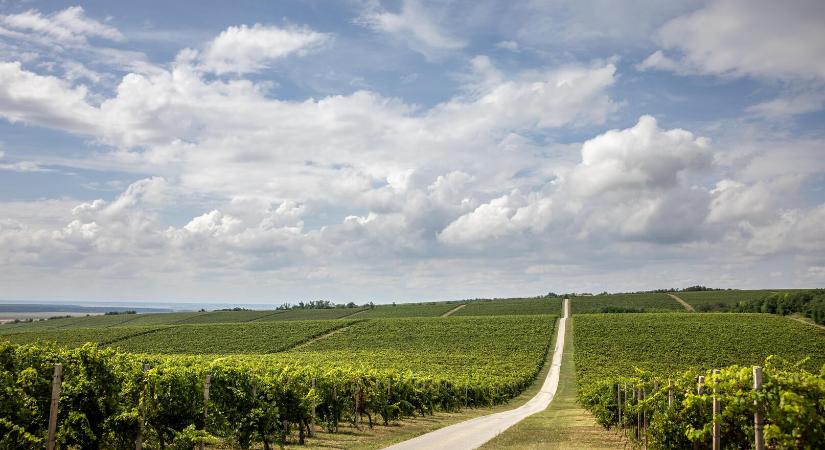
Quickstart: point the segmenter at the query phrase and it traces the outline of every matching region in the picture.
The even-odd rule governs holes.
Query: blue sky
[[[811,287],[825,284],[825,30],[825,7],[818,1],[775,2],[734,0],[674,2],[452,1],[295,1],[275,2],[0,2],[0,296],[17,299],[91,299],[274,302],[316,298],[378,302],[540,294],[549,291],[622,291],[703,284],[721,287]]]

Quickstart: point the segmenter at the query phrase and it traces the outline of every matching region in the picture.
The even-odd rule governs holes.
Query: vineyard
[[[757,299],[763,297],[772,293],[774,291],[766,290],[726,290],[722,291],[702,291],[680,292],[675,294],[691,305],[698,311],[728,311],[732,310],[741,302]]]
[[[713,387],[721,406],[716,421],[726,448],[754,448],[753,414],[757,409],[763,414],[766,425],[763,435],[771,448],[820,448],[825,441],[825,345],[825,331],[778,316],[762,314],[604,314],[575,317],[576,364],[580,403],[589,409],[603,426],[624,428],[631,438],[658,448],[710,448],[713,437]],[[761,390],[754,391],[750,365],[764,365],[764,384]],[[704,377],[705,388],[696,385],[700,375]],[[712,372],[714,368],[721,369],[718,375]]]
[[[445,313],[458,306],[461,303],[445,302],[436,302],[438,303],[424,304],[392,305],[387,305],[377,306],[361,313],[356,317],[371,318],[417,317],[435,317],[440,316]]]
[[[604,378],[632,375],[636,367],[661,376],[675,375],[689,368],[712,369],[735,364],[744,365],[761,364],[769,355],[776,355],[794,362],[811,357],[803,366],[815,372],[825,363],[825,331],[778,316],[763,314],[655,314],[616,314],[583,315],[575,317],[576,367],[580,386],[595,383]]]
[[[644,293],[640,294],[616,294],[588,296],[578,296],[571,299],[571,303],[574,313],[584,314],[587,313],[613,313],[636,312],[673,312],[684,311],[684,307],[671,297],[664,293]]]
[[[236,324],[210,324],[192,325],[95,328],[63,328],[8,334],[3,337],[10,342],[20,344],[33,343],[41,341],[54,342],[63,347],[73,347],[92,342],[105,346],[113,346],[125,351],[136,353],[185,354],[258,353],[270,353],[284,350],[315,337],[341,327],[351,325],[352,321],[286,321]]]
[[[59,448],[133,448],[137,439],[147,448],[191,448],[200,442],[219,448],[273,448],[279,445],[297,445],[320,434],[344,435],[431,414],[500,405],[521,394],[535,381],[547,358],[561,301],[554,297],[344,308],[132,314],[62,318],[0,326],[0,386],[5,398],[0,404],[0,448],[45,448],[55,364],[62,364],[55,436]],[[754,442],[753,413],[764,414],[766,439],[774,448],[795,448],[822,441],[825,372],[825,330],[774,314],[688,313],[674,298],[659,293],[586,296],[572,298],[574,357],[576,388],[566,390],[604,426],[622,429],[630,444],[669,448],[706,447],[713,438],[713,400],[722,401],[716,420],[726,448],[746,448]],[[742,295],[741,291],[677,292],[697,303]],[[764,365],[764,386],[754,392],[750,365]],[[696,386],[699,375],[705,377],[704,388]]]
[[[125,448],[137,438],[143,420],[145,448],[189,447],[200,441],[245,448],[261,444],[266,448],[289,441],[303,442],[316,428],[335,431],[342,422],[354,425],[394,422],[404,417],[497,404],[515,396],[532,382],[545,360],[556,316],[498,317],[371,319],[312,321],[290,321],[138,327],[51,329],[5,335],[9,339],[25,342],[55,339],[60,345],[18,346],[0,343],[0,382],[4,391],[12,394],[15,404],[4,402],[0,415],[0,448],[25,448],[44,445],[49,402],[49,387],[55,362],[63,364],[62,392],[57,441],[59,445],[89,448]],[[72,349],[66,348],[86,340],[104,343],[118,348],[103,349],[89,345]],[[268,354],[256,354],[289,348],[294,350]],[[312,341],[312,337],[329,332],[326,338]],[[203,400],[207,384],[209,400]]]
[[[560,298],[544,298],[542,299],[510,299],[498,301],[486,300],[480,300],[469,302],[462,308],[454,313],[455,316],[474,316],[497,315],[507,315],[560,314],[562,302]]]

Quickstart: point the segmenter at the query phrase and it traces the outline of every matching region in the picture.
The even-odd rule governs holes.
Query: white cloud
[[[812,91],[799,94],[782,96],[763,102],[753,105],[747,108],[747,112],[762,117],[769,119],[780,119],[818,111],[825,105],[825,92]]]
[[[825,17],[825,3],[818,0],[799,0],[789,3],[776,2],[771,0],[716,0],[694,12],[671,20],[658,30],[658,40],[663,48],[673,53],[672,57],[658,51],[647,58],[641,67],[703,74],[741,76],[787,80],[803,79],[825,81],[825,28],[821,25]]]
[[[741,228],[746,244],[747,250],[753,254],[766,256],[786,252],[792,252],[798,255],[814,255],[819,258],[825,250],[825,236],[822,232],[822,225],[825,221],[825,203],[809,210],[794,209],[782,210],[776,219],[765,225],[743,224]]]
[[[654,69],[670,71],[682,74],[688,73],[681,63],[666,56],[661,50],[658,50],[653,53],[644,59],[641,63],[636,66],[637,69],[642,71],[650,69]]]
[[[707,168],[712,160],[708,140],[681,129],[665,130],[659,129],[656,119],[650,116],[642,116],[634,127],[624,130],[613,130],[585,142],[582,147],[582,161],[571,173],[566,181],[568,189],[580,196],[592,196],[604,193],[614,193],[669,189],[680,184],[680,177],[687,171]]]
[[[509,40],[504,40],[506,41],[501,41],[497,43],[496,43],[495,47],[501,49],[517,52],[519,51],[519,46],[517,42]]]
[[[0,150],[0,171],[27,172],[49,172],[53,170],[45,168],[39,163],[32,161],[24,161],[4,162],[5,155],[5,151]]]
[[[48,15],[44,15],[38,11],[32,10],[17,14],[0,16],[0,24],[20,32],[33,33],[29,36],[46,36],[55,44],[71,45],[86,44],[88,38],[100,38],[115,41],[124,40],[124,36],[115,28],[90,18],[86,16],[83,8],[79,6],[74,6]]]
[[[532,193],[526,196],[517,191],[500,197],[479,206],[473,211],[458,218],[447,226],[438,236],[439,240],[448,244],[473,244],[505,237],[517,232],[528,230],[537,233],[543,231],[552,219],[552,200],[537,193]]]
[[[97,109],[87,102],[87,89],[83,86],[73,86],[61,79],[50,76],[43,76],[24,70],[19,62],[0,62],[0,115],[12,122],[22,122],[66,130],[79,133],[93,133],[100,118]]]
[[[720,145],[681,128],[679,116],[664,116],[673,125],[663,129],[647,115],[621,129],[602,131],[622,119],[614,92],[619,74],[611,61],[514,69],[514,56],[499,52],[506,64],[482,55],[472,58],[453,95],[424,106],[368,90],[303,99],[281,99],[263,72],[294,56],[317,49],[330,37],[304,27],[232,26],[197,51],[186,49],[167,65],[155,66],[125,51],[111,53],[112,67],[129,72],[123,76],[80,58],[77,63],[0,63],[0,116],[10,121],[67,131],[88,139],[90,157],[56,155],[30,162],[0,154],[0,171],[64,166],[132,172],[146,178],[130,185],[113,183],[120,194],[91,201],[65,200],[0,203],[0,281],[42,292],[35,281],[47,273],[67,292],[91,292],[77,282],[95,277],[98,291],[181,293],[188,297],[302,295],[415,295],[421,292],[463,296],[495,291],[493,284],[543,292],[555,273],[564,271],[568,291],[614,281],[618,259],[635,288],[661,262],[674,270],[711,259],[729,262],[792,255],[800,258],[782,274],[806,273],[822,252],[815,225],[823,219],[799,190],[823,171],[822,142],[814,138],[750,136],[742,129]],[[410,1],[398,13],[373,8],[371,27],[399,38],[426,55],[442,56],[466,47],[442,11]],[[749,114],[775,118],[812,111],[817,104],[798,86],[772,101],[752,107]],[[685,70],[687,57],[676,46],[649,60],[649,67],[670,64],[669,70]],[[737,285],[735,275],[755,273],[748,267],[732,275],[701,272]],[[497,48],[516,50],[515,41],[501,41]],[[98,90],[98,84],[118,80],[111,90]],[[543,57],[532,40],[517,39]],[[86,31],[76,42],[101,36]],[[705,136],[717,130],[697,127]],[[99,189],[105,181],[84,183]],[[565,260],[581,264],[566,270]],[[685,280],[681,273],[665,279]]]
[[[270,68],[273,62],[294,54],[303,55],[330,40],[330,35],[314,31],[308,28],[292,27],[281,28],[276,26],[256,24],[251,27],[245,25],[231,26],[219,34],[215,39],[208,43],[201,57],[201,67],[205,70],[220,74],[229,73],[243,74],[257,72]]]
[[[225,196],[255,195],[278,199],[338,201],[366,201],[376,183],[385,183],[390,175],[414,169],[431,177],[427,183],[459,166],[466,173],[509,184],[509,190],[528,180],[510,180],[510,175],[524,168],[536,157],[518,134],[569,126],[577,127],[604,121],[618,107],[606,93],[615,81],[615,67],[610,64],[564,67],[506,75],[499,73],[487,58],[476,58],[476,70],[485,71],[483,84],[474,81],[465,93],[426,110],[367,91],[303,101],[285,101],[269,98],[264,87],[246,80],[209,80],[185,61],[177,61],[169,71],[124,76],[114,96],[103,100],[98,108],[87,101],[85,89],[53,77],[45,77],[22,69],[19,64],[0,65],[0,74],[6,75],[6,92],[0,91],[0,114],[10,120],[52,127],[90,136],[121,149],[110,154],[108,159],[120,170],[138,170],[153,173],[173,173],[185,188]]]
[[[773,216],[776,209],[776,200],[773,194],[774,190],[770,189],[764,182],[748,185],[735,181],[726,179],[718,182],[711,192],[713,198],[707,218],[708,223],[723,222],[736,222],[742,220],[760,221],[767,216]]]
[[[355,22],[403,40],[411,49],[431,58],[439,55],[443,52],[457,50],[465,47],[468,43],[444,32],[431,14],[435,8],[426,8],[416,0],[403,0],[400,13],[392,13],[380,7],[373,7],[364,12]]]

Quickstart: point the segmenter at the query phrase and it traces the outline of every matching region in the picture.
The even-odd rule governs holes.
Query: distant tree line
[[[625,292],[618,292],[615,294],[639,294],[662,293],[689,292],[702,291],[734,291],[739,289],[724,288],[713,288],[700,285],[696,285],[683,288],[662,288],[650,290],[633,291]],[[606,290],[596,295],[611,295]],[[570,294],[573,295],[593,295],[588,293],[579,293],[577,294]]]
[[[360,306],[353,302],[349,302],[345,304],[337,304],[328,300],[311,300],[306,302],[301,301],[296,304],[285,303],[277,307],[276,310],[309,309],[318,309],[357,308]],[[374,308],[375,304],[371,301],[361,306],[360,307],[364,307]]]
[[[736,307],[736,311],[741,312],[757,312],[784,315],[800,314],[811,319],[816,323],[821,325],[825,325],[825,289],[815,289],[815,290],[783,292],[770,294],[760,298],[739,302]]]

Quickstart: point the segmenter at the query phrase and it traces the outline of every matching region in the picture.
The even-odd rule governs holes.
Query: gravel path
[[[546,409],[553,399],[558,388],[561,362],[563,353],[566,325],[569,315],[569,299],[564,300],[564,315],[559,321],[555,346],[550,369],[541,389],[533,398],[519,408],[479,417],[449,426],[388,447],[387,450],[410,450],[417,449],[440,450],[465,450],[476,449],[491,439],[522,420],[531,415]]]

